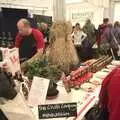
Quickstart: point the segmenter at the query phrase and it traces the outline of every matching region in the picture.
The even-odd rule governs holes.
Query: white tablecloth
[[[46,103],[44,104],[55,104],[64,103],[77,102],[77,114],[78,114],[77,118],[72,117],[70,118],[57,118],[49,119],[52,120],[82,120],[82,119],[89,109],[95,104],[98,99],[99,91],[100,91],[100,87],[99,85],[93,93],[89,93],[82,90],[81,89],[77,90],[72,89],[71,93],[67,93],[63,85],[62,86],[61,80],[58,84],[59,95],[58,95],[57,99],[53,100],[46,100]],[[38,109],[36,108],[34,108],[32,109],[34,113],[36,116],[36,120],[40,120],[38,118]],[[43,120],[49,120],[48,118]]]

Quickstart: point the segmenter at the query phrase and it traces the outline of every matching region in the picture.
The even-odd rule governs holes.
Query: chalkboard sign
[[[39,119],[44,119],[55,118],[70,117],[76,117],[77,115],[77,103],[64,103],[62,104],[55,104],[43,105],[39,105],[38,108],[39,115]]]

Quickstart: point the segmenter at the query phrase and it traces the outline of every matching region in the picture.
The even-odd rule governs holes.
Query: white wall
[[[81,25],[82,27],[84,24],[86,19],[89,18],[93,21],[92,22],[96,25],[96,27],[102,22],[103,18],[104,9],[103,7],[99,7],[89,3],[81,2],[83,3],[79,3],[69,4],[67,6],[67,20],[73,21],[72,22],[74,26],[76,22],[79,22]]]
[[[120,2],[116,3],[115,2],[114,15],[114,21],[120,21]]]
[[[52,1],[53,0],[0,0],[0,7],[5,7],[18,8],[29,9],[30,12],[38,14],[43,14],[51,16],[52,14],[52,3],[51,5]]]

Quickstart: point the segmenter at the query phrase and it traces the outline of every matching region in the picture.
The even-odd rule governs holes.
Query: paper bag
[[[9,101],[5,104],[4,105],[0,105],[0,107],[1,109],[9,120],[36,120],[35,117],[30,109],[26,104],[22,96],[20,96],[22,95],[18,93],[18,94],[13,100]]]

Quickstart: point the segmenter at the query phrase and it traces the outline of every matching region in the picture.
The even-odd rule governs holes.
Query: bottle
[[[8,32],[8,48],[11,49],[14,47],[13,39],[11,33],[12,32]]]
[[[0,48],[2,45],[2,36],[0,32]]]
[[[4,61],[3,60],[3,56],[1,48],[0,50],[0,62]]]
[[[2,46],[2,37],[0,32],[0,62],[3,61],[3,56],[1,48]]]
[[[2,47],[5,48],[7,47],[7,37],[5,36],[5,32],[2,32]]]
[[[23,77],[22,79],[22,74],[20,72],[16,72],[15,75],[15,79],[16,79],[20,82],[24,82]]]

